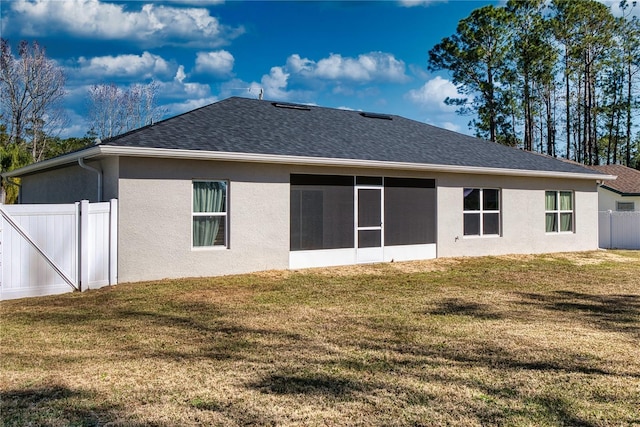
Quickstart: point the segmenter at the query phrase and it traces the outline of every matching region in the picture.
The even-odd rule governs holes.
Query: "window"
[[[194,247],[227,247],[227,189],[228,185],[226,181],[193,181],[193,206],[192,210],[193,232],[192,243]]]
[[[500,189],[495,189],[464,188],[463,210],[464,224],[464,236],[500,235]]]
[[[635,211],[635,206],[634,202],[623,202],[617,201],[616,204],[616,211],[625,212],[631,212]]]
[[[556,232],[573,232],[574,228],[573,219],[574,214],[573,209],[573,192],[569,191],[545,191],[545,225],[547,233]]]

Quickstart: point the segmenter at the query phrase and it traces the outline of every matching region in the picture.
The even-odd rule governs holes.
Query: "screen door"
[[[361,263],[374,262],[381,262],[383,259],[383,187],[371,187],[355,186],[355,205],[357,210],[355,216],[356,228],[355,232],[356,234],[357,262]]]

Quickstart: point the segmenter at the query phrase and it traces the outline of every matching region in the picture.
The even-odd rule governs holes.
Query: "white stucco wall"
[[[601,211],[607,211],[609,210],[616,211],[616,201],[625,202],[635,202],[635,211],[640,211],[640,196],[622,196],[605,188],[599,187],[598,190],[599,196],[599,200],[598,209]]]
[[[21,177],[21,203],[25,204],[36,203],[73,203],[81,200],[98,201],[98,177],[95,172],[82,168],[76,163],[72,165]],[[84,164],[103,171],[103,192],[102,201],[118,198],[117,186],[118,174],[118,159],[114,157],[97,160],[87,160]]]
[[[120,163],[119,202],[119,282],[125,282],[168,278],[223,275],[271,269],[288,269],[289,249],[289,172],[280,166],[201,161],[122,158]],[[228,180],[229,248],[192,249],[192,180]]]
[[[438,257],[467,256],[576,251],[594,250],[598,248],[598,218],[597,211],[598,199],[595,181],[487,176],[479,175],[443,174],[437,179],[438,191]],[[500,188],[502,204],[502,236],[470,237],[463,236],[463,223],[462,204],[464,187],[483,188]],[[545,190],[575,190],[575,233],[545,233],[545,194]]]
[[[324,167],[311,167],[197,160],[183,160],[116,157],[102,160],[99,165],[104,172],[104,199],[118,197],[119,204],[119,282],[126,282],[170,278],[232,274],[289,267],[290,199],[289,179],[291,173],[406,177],[435,179],[437,190],[437,234],[436,253],[438,257],[469,256],[595,250],[598,246],[598,193],[595,181],[385,170]],[[228,180],[229,248],[192,249],[192,180],[219,180]],[[24,203],[67,203],[85,198],[94,201],[97,193],[95,173],[74,166],[25,177],[23,191]],[[465,237],[463,233],[463,191],[464,187],[483,188],[499,188],[501,192],[501,236]],[[575,192],[575,233],[545,233],[545,190],[571,190]]]
[[[289,267],[289,177],[291,173],[305,173],[432,178],[437,180],[437,257],[469,256],[594,250],[598,248],[597,223],[598,195],[595,181],[508,177],[384,170],[283,166],[221,162],[122,158],[120,162],[119,202],[120,210],[119,247],[120,253],[119,276],[120,282],[180,277],[231,274],[271,269],[285,269]],[[223,179],[229,181],[229,249],[191,249],[191,211],[193,179]],[[502,236],[463,237],[463,191],[465,187],[501,189]],[[545,194],[546,190],[575,190],[575,233],[545,233]]]

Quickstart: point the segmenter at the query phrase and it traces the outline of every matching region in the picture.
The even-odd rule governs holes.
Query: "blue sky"
[[[485,1],[380,1],[329,2],[178,0],[157,2],[145,1],[112,2],[93,0],[1,0],[2,35],[15,48],[20,40],[36,40],[46,48],[48,56],[64,67],[67,77],[65,107],[71,123],[62,136],[83,136],[89,127],[85,119],[87,91],[92,84],[115,83],[123,87],[154,80],[159,84],[158,103],[172,116],[232,96],[256,97],[262,87],[265,99],[395,114],[465,133],[470,117],[460,117],[442,100],[457,93],[447,73],[432,73],[427,70],[428,51],[443,38],[454,33],[457,23],[474,9],[493,2]]]

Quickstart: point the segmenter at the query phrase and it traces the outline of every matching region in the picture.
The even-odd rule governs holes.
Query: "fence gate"
[[[632,212],[616,212],[609,210],[609,211],[599,211],[599,247],[610,249],[640,249],[640,212],[636,211]]]
[[[117,199],[109,202],[91,203],[84,201],[72,204],[0,205],[0,300],[56,294],[78,290],[94,289],[117,283]]]

